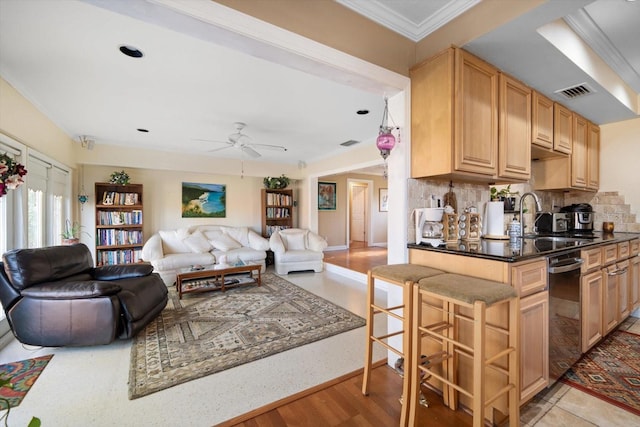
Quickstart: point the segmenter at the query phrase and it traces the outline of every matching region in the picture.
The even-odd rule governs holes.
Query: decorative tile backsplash
[[[602,231],[602,221],[614,221],[615,231],[624,232],[640,232],[640,227],[635,214],[630,213],[630,206],[626,204],[624,197],[616,192],[603,192],[595,193],[579,191],[566,192],[562,191],[534,191],[540,200],[543,211],[558,211],[561,207],[577,203],[590,203],[594,209],[594,231]],[[415,242],[415,221],[412,213],[415,208],[437,207],[436,201],[431,207],[430,202],[432,196],[437,200],[444,201],[446,195],[449,191],[449,181],[445,181],[422,179],[408,179],[408,195],[409,219],[408,242]],[[478,207],[478,212],[483,213],[485,204],[490,200],[490,186],[478,184],[453,182],[453,191],[457,204],[456,214],[472,206]],[[515,209],[519,210],[521,195],[532,190],[532,185],[524,183],[511,184],[511,192],[517,192]],[[533,199],[527,198],[525,207],[529,208],[529,212],[524,215],[525,233],[530,232],[533,219]],[[505,230],[507,225],[513,217],[509,214],[505,214]],[[496,185],[497,190],[506,187],[506,185]]]

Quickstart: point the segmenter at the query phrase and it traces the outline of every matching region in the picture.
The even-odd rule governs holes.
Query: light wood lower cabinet
[[[581,280],[581,292],[582,344],[582,352],[586,352],[603,337],[603,312],[602,308],[603,288],[603,273],[599,270],[583,276]]]
[[[629,294],[629,261],[627,260],[617,264],[617,269],[618,293],[618,314],[617,323],[619,324],[630,315]]]
[[[521,362],[520,371],[520,403],[525,402],[529,400],[549,384],[549,365],[548,361],[549,351],[548,347],[549,337],[549,296],[548,291],[544,291],[520,299],[520,358]]]
[[[617,324],[618,314],[618,282],[617,277],[615,274],[616,267],[613,265],[603,269],[604,287],[603,292],[603,335],[607,334],[614,329]]]
[[[629,260],[629,302],[631,310],[634,310],[640,307],[640,255],[636,255]]]

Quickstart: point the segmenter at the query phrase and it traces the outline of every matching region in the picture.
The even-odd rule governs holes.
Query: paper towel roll
[[[486,234],[490,236],[505,236],[504,227],[504,203],[501,201],[497,201],[495,202],[487,202],[487,211],[485,219],[486,229]]]

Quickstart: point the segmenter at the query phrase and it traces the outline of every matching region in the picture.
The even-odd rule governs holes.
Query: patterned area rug
[[[262,286],[248,285],[228,290],[186,295],[180,300],[175,290],[170,289],[168,305],[159,316],[135,337],[132,345],[129,384],[129,399],[134,399],[192,380],[366,325],[364,319],[334,304],[296,286],[276,275],[268,273],[262,275]]]
[[[613,332],[601,343],[592,349],[579,360],[561,379],[565,383],[635,414],[640,416],[640,356],[640,335],[618,330]]]
[[[7,400],[12,408],[18,406],[49,362],[53,355],[44,356],[0,365],[0,378],[10,380],[11,388],[6,386],[0,387],[0,398]],[[0,399],[0,410],[6,409],[6,402]]]

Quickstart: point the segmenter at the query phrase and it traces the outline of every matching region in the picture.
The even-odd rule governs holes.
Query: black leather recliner
[[[74,245],[12,250],[4,254],[0,263],[0,299],[13,333],[18,340],[25,344],[53,347],[58,346],[85,346],[111,343],[115,338],[127,339],[134,336],[162,311],[168,300],[167,287],[157,273],[152,273],[153,266],[145,264],[131,264],[95,267],[89,250],[83,243]]]

